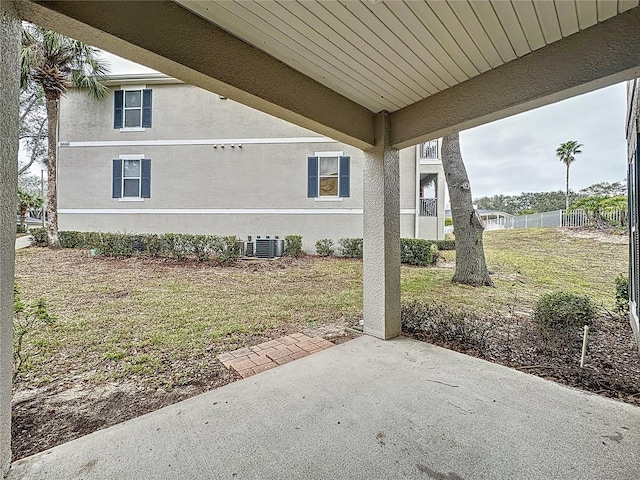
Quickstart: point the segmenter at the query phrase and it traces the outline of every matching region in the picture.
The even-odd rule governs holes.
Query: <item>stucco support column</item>
[[[12,386],[12,342],[13,320],[13,291],[15,256],[16,204],[19,121],[19,79],[20,25],[14,1],[0,0],[0,192],[0,478],[9,470],[11,455],[11,408]]]
[[[375,116],[375,146],[365,152],[364,185],[364,249],[363,253],[364,295],[364,333],[386,340],[398,336],[401,332],[400,305],[400,204],[399,181],[399,151],[390,146],[390,115],[384,111]]]

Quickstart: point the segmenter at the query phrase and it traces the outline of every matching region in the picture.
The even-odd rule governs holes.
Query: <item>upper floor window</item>
[[[150,159],[138,158],[134,155],[123,155],[120,159],[113,159],[112,189],[112,197],[126,200],[150,198],[150,170],[151,168]]]
[[[325,154],[321,153],[313,157],[308,157],[308,197],[313,198],[350,197],[350,157],[343,156],[332,152],[328,152]]]
[[[152,90],[140,87],[132,87],[121,90],[114,90],[114,128],[124,130],[139,130],[151,127],[152,119]]]
[[[436,140],[425,142],[419,145],[420,159],[439,160],[438,141]]]

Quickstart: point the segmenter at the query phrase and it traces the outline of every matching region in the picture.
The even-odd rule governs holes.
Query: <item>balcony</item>
[[[420,198],[420,211],[419,215],[429,217],[437,217],[437,198]]]

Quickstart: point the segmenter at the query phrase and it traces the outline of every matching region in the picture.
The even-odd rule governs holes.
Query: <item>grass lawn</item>
[[[619,274],[628,274],[628,248],[626,237],[608,236],[603,241],[592,238],[577,236],[565,231],[549,229],[530,229],[526,230],[506,230],[484,232],[484,244],[488,267],[493,273],[492,277],[497,288],[477,288],[450,283],[455,261],[455,251],[441,252],[446,261],[439,269],[403,268],[402,279],[403,302],[410,299],[425,300],[438,299],[450,305],[468,306],[479,312],[506,314],[514,311],[528,313],[541,295],[549,291],[560,290],[587,295],[610,311],[615,306],[615,294],[614,279]],[[615,241],[622,243],[608,243]]]
[[[357,260],[313,257],[254,262],[241,262],[236,266],[222,267],[190,262],[136,258],[124,259],[92,258],[84,251],[31,248],[17,252],[17,279],[27,301],[44,295],[58,320],[55,325],[31,336],[26,348],[43,352],[33,358],[33,364],[24,381],[30,384],[41,384],[62,376],[98,383],[126,378],[167,387],[187,382],[204,371],[218,352],[257,342],[263,337],[252,340],[250,336],[297,330],[331,324],[355,324],[362,316],[362,263]],[[436,300],[501,315],[529,311],[539,296],[546,291],[565,290],[586,294],[612,311],[614,303],[614,278],[627,270],[627,246],[573,236],[549,229],[486,232],[485,238],[487,260],[497,288],[477,288],[450,284],[456,252],[442,252],[445,260],[433,268],[402,267],[402,300]]]

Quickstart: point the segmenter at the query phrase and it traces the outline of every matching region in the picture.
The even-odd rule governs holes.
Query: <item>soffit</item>
[[[544,47],[637,6],[639,0],[434,0],[413,0],[285,1],[265,0],[253,1],[177,0],[179,4],[297,70],[372,111],[396,111]]]

